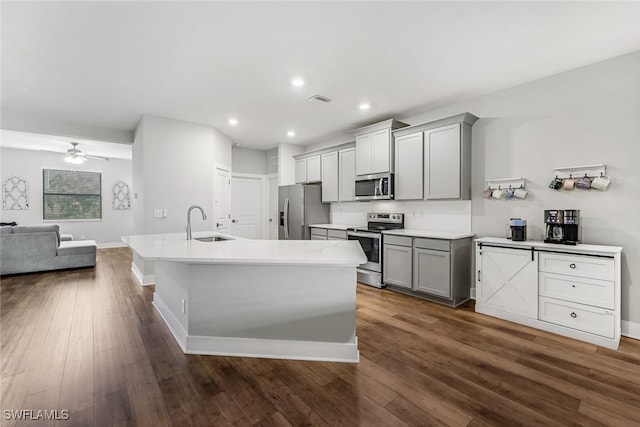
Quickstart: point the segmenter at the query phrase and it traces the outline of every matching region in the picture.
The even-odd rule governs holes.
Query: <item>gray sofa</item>
[[[72,240],[60,241],[59,225],[35,225],[31,226],[0,226],[0,275],[23,273],[94,266],[96,262],[96,251],[97,245],[94,240],[84,240],[76,241]]]

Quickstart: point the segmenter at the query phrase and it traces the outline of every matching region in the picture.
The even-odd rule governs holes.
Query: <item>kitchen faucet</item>
[[[188,210],[187,215],[187,224],[185,228],[186,230],[187,236],[187,240],[192,240],[191,223],[191,211],[195,208],[199,209],[201,211],[203,220],[206,220],[207,218],[206,214],[202,207],[196,205],[192,205]]]

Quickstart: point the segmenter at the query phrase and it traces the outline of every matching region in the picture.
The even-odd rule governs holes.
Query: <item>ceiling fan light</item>
[[[68,155],[64,157],[64,161],[68,163],[73,163],[74,158],[72,157],[74,156]]]

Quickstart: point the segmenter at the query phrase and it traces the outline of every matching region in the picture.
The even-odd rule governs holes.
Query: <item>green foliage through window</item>
[[[101,174],[92,172],[43,169],[43,219],[48,220],[68,220],[101,219]]]

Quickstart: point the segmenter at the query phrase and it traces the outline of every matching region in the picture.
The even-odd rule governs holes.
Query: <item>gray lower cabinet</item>
[[[389,244],[383,244],[383,283],[410,289],[412,288],[412,254],[413,250],[411,246],[401,246]]]
[[[311,227],[310,230],[310,239],[313,240],[327,240],[327,229],[321,228]]]
[[[413,265],[415,281],[414,282],[414,290],[430,294],[447,299],[451,297],[450,262],[450,253],[447,252],[429,249],[415,248],[413,251],[414,260]]]
[[[387,288],[451,306],[457,306],[470,299],[471,277],[471,238],[465,238],[452,240],[385,235],[383,249],[383,281]]]

